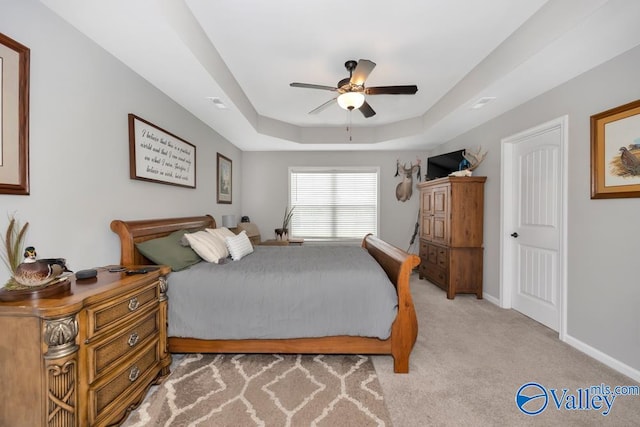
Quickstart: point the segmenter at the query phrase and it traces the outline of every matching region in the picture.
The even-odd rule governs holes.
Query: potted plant
[[[291,207],[292,208],[285,207],[284,215],[283,220],[282,227],[275,229],[276,239],[279,240],[288,240],[288,227],[292,217],[295,206]]]

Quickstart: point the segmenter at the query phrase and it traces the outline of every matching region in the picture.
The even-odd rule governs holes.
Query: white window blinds
[[[290,183],[290,205],[295,207],[289,233],[292,236],[313,240],[354,240],[361,239],[368,233],[378,234],[378,183],[379,169],[374,167],[362,168],[319,168],[293,167],[289,169]]]

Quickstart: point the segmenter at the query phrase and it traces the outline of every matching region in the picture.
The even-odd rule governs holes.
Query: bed
[[[393,318],[390,322],[388,337],[380,338],[385,334],[373,333],[369,336],[342,334],[323,336],[310,336],[279,338],[248,338],[234,339],[227,337],[219,338],[213,337],[197,338],[181,332],[178,336],[172,336],[170,326],[168,342],[170,353],[290,353],[325,354],[377,354],[392,355],[394,362],[394,373],[405,373],[409,372],[409,357],[416,340],[418,327],[415,310],[409,286],[409,279],[412,271],[419,263],[419,258],[415,255],[409,254],[372,235],[368,235],[363,239],[362,246],[375,262],[375,269],[381,269],[391,282],[396,305]],[[137,244],[164,237],[181,230],[195,231],[207,228],[217,228],[213,216],[204,216],[126,221],[116,220],[111,222],[111,228],[120,238],[120,261],[122,265],[148,265],[153,263],[138,250]],[[173,289],[173,283],[179,279],[183,281],[198,270],[210,268],[205,265],[197,265],[187,270],[187,275],[182,271],[170,274],[168,288]],[[269,252],[264,248],[257,246],[253,262],[259,258],[259,254]],[[275,251],[294,250],[303,248],[269,247]],[[320,272],[319,276],[332,280],[330,275]],[[169,307],[172,307],[172,296],[169,292]],[[288,258],[280,252],[279,258]],[[176,299],[173,305],[180,305]],[[171,325],[171,311],[169,315]]]

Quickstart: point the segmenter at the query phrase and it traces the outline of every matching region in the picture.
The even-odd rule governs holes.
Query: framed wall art
[[[196,188],[196,147],[183,139],[133,114],[128,114],[129,130],[130,178],[140,180],[192,188]]]
[[[640,197],[640,100],[632,102],[591,116],[591,199]]]
[[[29,89],[30,49],[5,35],[0,32],[0,194],[29,195],[29,184]]]
[[[217,203],[226,204],[232,204],[232,160],[217,152]]]

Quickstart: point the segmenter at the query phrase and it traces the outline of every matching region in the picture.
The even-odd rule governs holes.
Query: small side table
[[[302,246],[304,242],[304,239],[299,239],[291,238],[288,240],[280,240],[272,239],[260,242],[261,245],[272,246]]]

